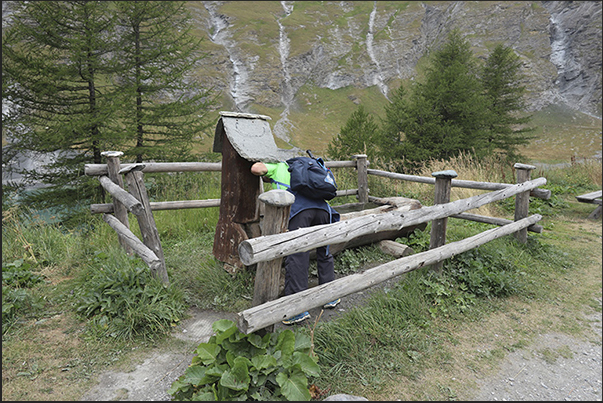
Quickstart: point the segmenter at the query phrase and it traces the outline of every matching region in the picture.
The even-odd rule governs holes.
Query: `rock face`
[[[303,2],[299,1],[241,2],[202,1],[188,4],[195,17],[199,30],[206,33],[203,43],[209,54],[199,67],[202,76],[228,96],[234,110],[245,112],[268,110],[282,111],[280,118],[273,115],[281,138],[286,138],[288,116],[291,108],[313,102],[300,96],[302,90],[309,87],[336,90],[348,87],[361,88],[376,87],[384,99],[405,80],[411,79],[417,74],[417,66],[430,51],[443,43],[452,29],[458,28],[471,44],[475,54],[484,60],[496,44],[501,43],[514,49],[523,62],[530,108],[534,111],[551,104],[564,104],[588,114],[601,117],[601,2],[587,1],[543,1],[466,2],[461,1],[421,2],[373,1]]]

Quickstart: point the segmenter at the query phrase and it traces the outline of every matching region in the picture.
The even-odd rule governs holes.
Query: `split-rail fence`
[[[452,170],[433,173],[431,178],[369,169],[366,155],[355,155],[351,161],[325,161],[328,168],[355,168],[358,175],[358,189],[338,190],[337,197],[355,195],[361,205],[380,198],[369,195],[368,175],[429,184],[434,184],[434,205],[413,210],[363,215],[334,223],[286,232],[289,208],[295,199],[281,190],[271,190],[260,195],[260,200],[265,206],[263,235],[243,241],[239,246],[240,259],[246,265],[257,264],[253,307],[238,313],[238,328],[245,333],[273,329],[273,325],[300,312],[321,306],[328,302],[362,290],[421,267],[429,267],[438,272],[444,260],[498,238],[512,233],[522,243],[527,242],[527,231],[542,233],[542,227],[536,223],[542,218],[539,214],[529,215],[529,196],[550,199],[551,191],[538,188],[546,184],[546,178],[529,179],[534,166],[515,163],[517,184],[470,181],[453,179],[458,175]],[[91,205],[91,213],[103,214],[103,219],[117,232],[120,243],[129,253],[135,252],[149,267],[152,274],[169,284],[162,248],[152,211],[194,208],[220,207],[220,199],[150,202],[144,186],[143,173],[221,171],[221,163],[193,162],[121,164],[119,158],[124,153],[113,151],[103,152],[107,160],[107,164],[85,164],[85,174],[98,177],[102,186],[113,198],[113,203]],[[400,258],[360,273],[353,274],[295,294],[278,298],[279,277],[282,259],[288,255],[378,232],[395,230],[432,221],[430,247],[428,251]],[[463,219],[496,225],[497,227],[460,241],[445,244],[447,218]],[[514,221],[466,213],[465,211],[515,196],[515,210]],[[479,195],[450,202],[450,187],[458,187],[492,191]],[[136,216],[142,236],[142,242],[129,228],[127,212]],[[123,174],[129,190],[124,190]]]

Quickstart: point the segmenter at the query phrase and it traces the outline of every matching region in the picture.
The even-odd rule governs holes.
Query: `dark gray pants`
[[[308,283],[310,251],[293,254],[285,257],[285,295],[290,295],[308,289]],[[301,211],[290,219],[288,227],[289,231],[305,227],[330,223],[330,217],[328,212],[321,209],[314,208]],[[318,277],[319,285],[335,280],[333,256],[328,251],[328,246],[317,248],[316,254]]]

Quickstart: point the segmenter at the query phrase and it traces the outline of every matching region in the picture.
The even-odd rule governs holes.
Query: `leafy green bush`
[[[430,231],[431,225],[429,224],[424,230],[416,229],[405,238],[403,239],[398,239],[395,241],[400,241],[413,249],[415,253],[423,252],[429,250],[430,242]]]
[[[16,288],[29,288],[43,281],[43,276],[34,273],[30,270],[35,267],[35,263],[22,259],[18,259],[11,263],[2,263],[2,282],[8,286]]]
[[[2,319],[3,335],[19,317],[28,311],[35,310],[43,306],[42,300],[34,295],[28,289],[43,281],[44,277],[31,271],[35,267],[35,263],[22,259],[18,259],[13,262],[2,264]]]
[[[77,289],[74,295],[76,312],[89,319],[89,331],[93,334],[99,336],[107,336],[122,339],[131,339],[136,336],[151,339],[157,335],[167,333],[173,323],[178,322],[183,315],[185,308],[182,293],[173,286],[165,287],[161,281],[152,277],[147,268],[127,267],[115,268],[105,267],[98,270]]]
[[[247,335],[239,331],[235,324],[229,320],[218,320],[211,325],[216,334],[206,343],[201,343],[197,348],[191,364],[182,375],[172,385],[168,392],[175,400],[228,401],[263,400],[288,400],[295,401],[310,400],[311,396],[308,387],[308,376],[318,376],[320,371],[316,360],[311,354],[311,338],[303,333],[295,334],[289,329],[276,333],[268,333],[262,337],[254,333]]]
[[[568,208],[569,204],[560,197],[562,194],[566,193],[567,189],[562,189],[556,185],[546,186],[542,188],[551,190],[551,197],[546,200],[535,197],[530,197],[529,206],[529,214],[540,214],[544,216],[554,216]],[[515,197],[504,199],[497,202],[497,205],[501,206],[505,211],[513,215],[515,211]]]
[[[511,258],[501,253],[494,252],[486,253],[477,248],[465,252],[452,258],[448,263],[447,270],[452,277],[456,279],[459,283],[465,285],[468,292],[480,297],[500,297],[512,295],[520,291],[521,287],[520,276],[521,278],[521,271],[517,270]]]
[[[488,298],[503,297],[516,294],[521,291],[525,274],[513,259],[513,255],[508,251],[503,251],[493,248],[483,247],[466,251],[447,260],[444,265],[444,271],[438,276],[429,275],[424,277],[421,282],[426,296],[433,301],[430,311],[433,316],[439,311],[446,316],[454,312],[463,312],[476,303],[477,298]]]

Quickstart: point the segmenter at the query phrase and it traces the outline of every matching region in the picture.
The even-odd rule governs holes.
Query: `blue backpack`
[[[289,166],[291,190],[310,198],[317,199],[331,200],[336,196],[337,186],[334,175],[330,169],[326,167],[322,158],[314,158],[310,150],[306,150],[311,157],[295,157],[287,160],[286,162]]]

